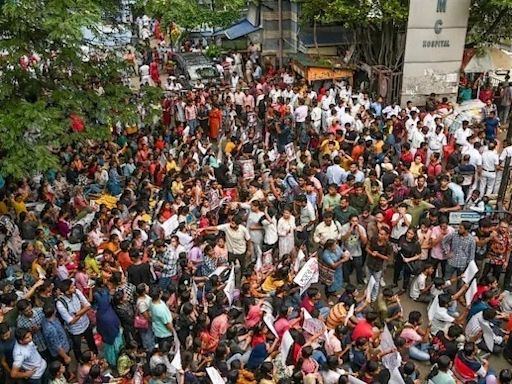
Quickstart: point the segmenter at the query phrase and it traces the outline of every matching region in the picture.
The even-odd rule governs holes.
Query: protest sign
[[[301,288],[300,291],[301,294],[307,290],[311,285],[318,282],[319,278],[318,261],[316,258],[310,258],[297,274],[294,279],[294,282]]]
[[[475,261],[471,261],[462,276],[462,281],[463,279],[464,283],[469,285],[470,283],[476,275],[478,271],[479,270]]]

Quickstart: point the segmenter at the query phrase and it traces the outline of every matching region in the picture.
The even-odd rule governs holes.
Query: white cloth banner
[[[351,384],[366,384],[365,382],[354,376],[350,375],[348,375],[348,382]]]
[[[319,281],[319,277],[318,260],[315,258],[310,258],[297,274],[294,279],[294,282],[301,288],[300,291],[301,294],[307,290],[311,285]]]
[[[475,261],[471,261],[468,266],[464,272],[462,276],[462,280],[463,280],[465,284],[470,284],[470,283],[473,279],[479,270]]]

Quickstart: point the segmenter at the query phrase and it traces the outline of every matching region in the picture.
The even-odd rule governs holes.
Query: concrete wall
[[[410,0],[410,8],[404,61],[403,80],[401,99],[403,105],[408,99],[419,105],[425,105],[426,96],[433,92],[447,97],[452,100],[456,100],[458,87],[459,73],[462,59],[469,13],[470,0]]]
[[[279,23],[278,0],[265,1],[265,6],[261,6],[261,23],[263,28],[262,39],[262,55],[278,55],[280,33],[279,35]],[[297,3],[293,3],[288,0],[282,0],[282,7],[283,51],[284,54],[296,53],[297,49],[298,15],[298,7]]]

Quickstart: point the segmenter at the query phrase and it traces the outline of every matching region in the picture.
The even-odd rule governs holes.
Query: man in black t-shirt
[[[432,347],[430,355],[431,364],[436,364],[440,356],[446,355],[453,361],[459,349],[457,340],[463,333],[463,329],[458,325],[451,325],[448,330],[447,334],[442,330],[438,331],[438,332],[433,338],[432,343]]]

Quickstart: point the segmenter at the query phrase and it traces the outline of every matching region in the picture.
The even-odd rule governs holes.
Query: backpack
[[[76,224],[78,225],[73,226],[69,235],[68,238],[69,243],[74,244],[76,244],[82,242],[85,236],[83,226],[80,224]]]

